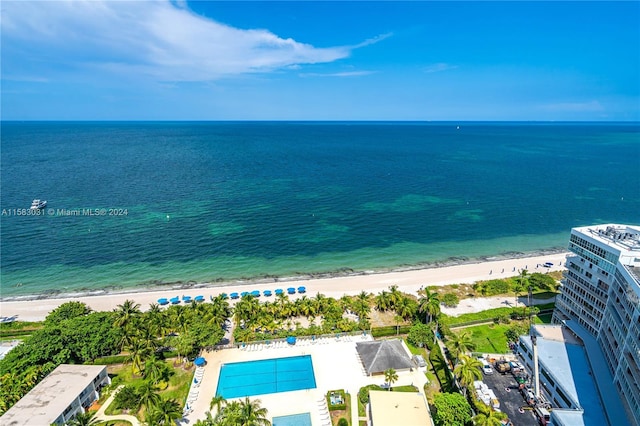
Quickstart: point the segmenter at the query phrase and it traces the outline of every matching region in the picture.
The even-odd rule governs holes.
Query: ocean
[[[636,123],[446,123],[353,122],[1,122],[0,296],[4,300],[30,295],[48,295],[188,285],[207,282],[231,282],[380,271],[465,262],[488,258],[518,256],[565,249],[571,227],[600,223],[640,223],[640,125]],[[49,202],[36,216],[28,209],[35,197]]]

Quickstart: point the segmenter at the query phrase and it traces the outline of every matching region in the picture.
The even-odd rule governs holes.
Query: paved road
[[[526,407],[526,403],[518,390],[518,385],[515,379],[511,373],[507,373],[503,375],[496,371],[492,374],[484,375],[483,380],[495,393],[500,403],[500,410],[506,413],[514,426],[538,426],[538,422],[531,410],[527,410],[523,413],[519,412],[520,407]]]

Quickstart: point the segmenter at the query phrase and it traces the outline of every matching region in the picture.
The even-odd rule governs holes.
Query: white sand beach
[[[233,285],[212,284],[205,287],[186,289],[116,293],[92,296],[85,295],[73,297],[17,301],[4,301],[0,303],[0,316],[22,321],[39,321],[44,319],[48,313],[63,303],[74,300],[82,301],[96,311],[106,311],[114,309],[128,299],[134,300],[143,310],[160,298],[188,295],[194,297],[202,294],[206,300],[221,293],[226,293],[259,290],[273,290],[283,288],[305,286],[309,298],[319,292],[327,296],[338,298],[346,294],[351,295],[364,291],[376,294],[396,284],[400,291],[414,294],[423,287],[456,284],[471,284],[477,281],[518,275],[520,269],[527,269],[530,273],[537,272],[559,271],[563,269],[568,252],[524,258],[506,259],[440,267],[394,272],[279,282]],[[552,262],[553,266],[549,268],[541,266],[546,262]],[[302,296],[296,294],[293,298]]]

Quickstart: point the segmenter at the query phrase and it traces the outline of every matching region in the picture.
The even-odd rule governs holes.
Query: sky
[[[256,1],[216,2],[173,0],[114,0],[54,1],[4,0],[0,3],[1,115],[2,120],[295,120],[566,121],[640,121],[640,2],[522,2],[474,2]]]

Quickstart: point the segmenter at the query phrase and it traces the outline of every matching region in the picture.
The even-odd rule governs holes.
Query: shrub
[[[401,325],[397,331],[396,326],[389,326],[373,328],[371,331],[371,335],[374,337],[379,337],[392,336],[398,334],[405,334],[409,332],[411,326],[407,325]]]
[[[130,385],[126,385],[115,395],[113,403],[117,409],[135,409],[139,406],[139,402],[140,397],[134,387]]]
[[[425,324],[421,323],[415,323],[409,330],[407,337],[407,340],[412,344],[417,347],[422,347],[426,346],[430,350],[434,340],[434,336],[433,332],[429,326]]]
[[[513,342],[517,342],[519,338],[519,336],[524,335],[527,333],[527,328],[522,325],[516,324],[512,326],[506,331],[505,330],[505,334],[508,340],[509,341]]]
[[[348,426],[348,422],[346,418],[342,417],[341,417],[338,422],[337,425],[340,426]]]
[[[494,318],[494,323],[499,324],[509,324],[511,320],[510,315],[508,314],[500,314]]]
[[[372,385],[368,385],[361,388],[358,393],[358,398],[360,402],[364,405],[368,404],[369,396],[369,391],[372,390],[384,390],[381,386],[373,384]]]
[[[447,307],[455,307],[459,304],[459,300],[458,296],[452,293],[449,293],[444,295],[442,299],[442,303]]]

